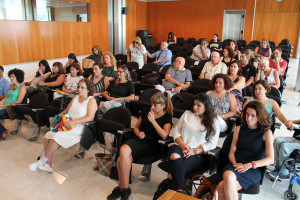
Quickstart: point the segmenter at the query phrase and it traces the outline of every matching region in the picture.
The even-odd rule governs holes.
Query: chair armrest
[[[13,104],[13,106],[26,106],[30,104],[25,104],[19,103],[21,104]]]
[[[163,145],[167,145],[172,142],[173,142],[173,138],[171,137],[167,137],[169,138],[159,140],[158,143]]]
[[[93,125],[97,123],[94,121],[89,122],[85,123],[86,126]]]
[[[213,157],[218,158],[220,157],[221,149],[220,147],[216,147],[216,148],[211,150],[207,152],[207,154]]]
[[[123,128],[125,129],[119,130],[117,132],[118,134],[123,135],[128,133],[133,132],[133,128]]]
[[[42,108],[36,108],[34,109],[31,110],[35,112],[40,111],[44,111],[46,109]]]
[[[221,149],[220,147],[216,147],[216,148],[209,151],[208,150],[208,154],[210,157],[209,170],[209,174],[211,175],[216,173],[218,169],[218,160],[220,159],[221,153]]]

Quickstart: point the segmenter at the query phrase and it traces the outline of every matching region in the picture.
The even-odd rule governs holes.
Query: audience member
[[[96,45],[92,47],[92,50],[93,54],[88,56],[88,57],[85,58],[90,59],[94,61],[99,63],[101,62],[102,52],[102,51],[99,45]]]
[[[234,51],[234,55],[235,53],[234,57],[236,60],[240,60],[241,53],[238,49],[238,46],[236,42],[237,41],[231,40],[229,44],[229,45]]]
[[[208,47],[209,41],[207,39],[203,39],[201,42],[201,44],[196,46],[193,50],[193,54],[191,55],[191,59],[198,61],[207,60],[210,58],[211,51],[210,50]]]
[[[10,84],[8,80],[7,80],[3,77],[4,69],[0,64],[0,100],[2,100],[6,95],[8,91]]]
[[[242,68],[242,75],[245,77],[246,83],[245,82],[246,95],[251,96],[251,86],[254,81],[255,81],[256,73],[256,68],[252,65],[249,63],[250,59],[250,55],[249,52],[245,51],[247,52],[242,52],[240,57],[240,61]]]
[[[219,121],[220,128],[220,132],[225,132],[228,128],[228,124],[227,126],[228,121],[231,117],[235,117],[237,112],[237,107],[235,97],[233,94],[228,91],[231,87],[232,89],[233,84],[229,77],[225,74],[216,74],[213,78],[211,82],[211,83],[213,90],[205,92],[207,93],[210,98],[213,105],[215,109],[215,112]]]
[[[273,137],[272,133],[269,129],[270,123],[270,118],[264,106],[259,102],[252,102],[247,105],[243,111],[242,126],[237,127],[234,132],[229,155],[229,159],[230,163],[225,166],[223,177],[223,181],[220,182],[217,188],[218,190],[218,196],[219,200],[232,199],[238,199],[238,191],[242,189],[246,189],[250,186],[260,182],[262,175],[261,167],[274,163]]]
[[[31,81],[26,83],[26,90],[30,90],[27,92],[31,92],[37,89],[37,85],[39,81],[43,80],[43,79],[51,74],[51,70],[49,65],[47,61],[45,60],[41,60],[39,63],[39,67],[38,71],[37,71],[35,76]]]
[[[274,51],[273,52],[274,58],[270,60],[270,67],[277,70],[279,73],[279,74],[283,76],[285,73],[287,66],[287,61],[286,61],[281,57],[282,53],[282,49],[279,47],[275,47]]]
[[[112,53],[108,52],[105,53],[104,52],[101,58],[101,63],[102,63],[104,67],[103,70],[103,74],[106,76],[114,78],[117,78],[117,62],[115,58]]]
[[[214,34],[213,37],[212,41],[210,42],[209,47],[212,52],[215,51],[219,52],[220,53],[223,49],[222,50],[222,45],[218,38],[218,34]]]
[[[162,86],[157,84],[156,89],[158,89],[162,91],[162,92],[166,91],[172,96],[177,93],[178,93],[183,89],[187,89],[192,81],[192,76],[191,71],[185,68],[184,67],[185,63],[185,59],[182,57],[177,57],[174,61],[172,66],[170,67],[166,73],[164,83],[163,81]]]
[[[158,142],[159,139],[166,139],[169,135],[171,129],[173,109],[172,103],[170,97],[168,93],[164,93],[158,92],[153,95],[150,100],[152,104],[151,108],[143,110],[134,128],[135,136],[132,138],[125,141],[120,150],[120,155],[117,161],[117,165],[119,180],[118,186],[114,188],[112,192],[107,198],[109,200],[113,200],[119,198],[126,200],[128,199],[131,193],[131,189],[129,187],[130,172],[131,170],[132,162],[134,162],[141,158],[152,156],[160,154],[160,146]]]
[[[182,192],[184,187],[184,179],[185,175],[197,170],[202,166],[207,164],[206,153],[216,147],[218,140],[220,131],[219,124],[214,111],[214,107],[209,97],[205,94],[199,94],[194,98],[193,105],[191,111],[185,111],[174,128],[171,131],[171,135],[175,141],[175,145],[172,145],[169,150],[170,164],[170,173],[167,178],[172,179],[173,185],[173,190],[177,191]]]
[[[68,56],[68,62],[65,64],[64,69],[66,74],[70,73],[70,67],[72,63],[76,63],[79,64],[80,67],[80,63],[77,59],[76,55],[74,53],[70,53]]]
[[[255,80],[257,81],[260,80],[264,80],[271,86],[276,87],[274,88],[279,88],[280,86],[279,72],[275,69],[269,67],[269,60],[265,57],[261,59],[259,65]]]
[[[254,55],[254,51],[251,49],[246,49],[247,53],[248,51],[250,55],[250,58],[249,63],[253,65],[257,70],[258,67],[258,63],[259,63],[257,59],[256,59]]]
[[[97,107],[96,101],[93,97],[94,89],[93,85],[91,81],[87,79],[83,79],[79,82],[78,89],[78,95],[74,96],[68,107],[62,112],[67,114],[71,117],[72,121],[68,121],[63,125],[70,131],[61,131],[55,132],[51,131],[47,132],[44,138],[44,154],[39,161],[38,161],[28,166],[31,171],[37,171],[37,169],[49,172],[53,172],[52,158],[54,153],[61,147],[68,148],[76,144],[80,141],[81,135],[84,129],[84,124],[88,122],[93,120]],[[73,124],[76,127],[72,128]]]
[[[24,78],[24,72],[21,70],[17,69],[13,69],[8,72],[8,75],[12,84],[9,87],[8,91],[4,98],[0,101],[0,116],[7,114],[6,112],[6,108],[13,105],[14,104],[21,103],[25,97],[26,91],[25,85],[23,84]],[[7,131],[1,123],[0,124],[0,141],[1,141],[5,140],[7,135]],[[3,75],[3,71],[2,69],[2,73]]]
[[[230,46],[226,46],[224,49],[223,54],[224,56],[221,57],[220,61],[226,64],[227,67],[231,66],[231,63],[235,60],[234,58],[235,54],[233,50]]]
[[[148,51],[147,53],[148,57],[153,58],[155,59],[154,63],[160,66],[165,66],[171,64],[172,58],[172,53],[168,48],[167,50],[168,44],[167,42],[162,42],[161,41],[160,50],[152,54],[151,55]]]
[[[200,74],[200,79],[210,79],[210,81],[213,77],[215,75],[219,73],[227,74],[227,66],[222,62],[220,62],[220,54],[217,52],[212,52],[211,57],[211,61],[206,63]]]
[[[135,37],[132,43],[129,47],[127,51],[127,62],[137,62],[139,65],[140,70],[144,65],[145,64],[147,64],[147,51],[144,45],[143,45],[141,40],[140,37]]]
[[[169,32],[168,37],[167,35],[167,40],[166,40],[168,44],[177,43],[177,39],[173,32]]]
[[[269,43],[267,39],[263,39],[261,42],[261,47],[256,47],[254,53],[254,54],[259,61],[260,61],[261,58],[266,57],[268,59],[270,59],[272,53],[271,50]]]

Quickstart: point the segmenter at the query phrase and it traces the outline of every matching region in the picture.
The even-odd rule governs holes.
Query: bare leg
[[[226,200],[224,190],[224,181],[222,181],[218,184],[217,188],[218,192],[218,200]]]
[[[45,152],[45,157],[48,158],[48,162],[47,162],[51,167],[52,165],[52,158],[53,154],[57,151],[60,146],[56,141],[51,139],[49,143]]]
[[[237,178],[233,172],[228,170],[226,171],[225,171],[223,175],[224,187],[225,198],[229,200],[238,200],[238,193],[237,191],[242,189],[242,187],[237,180]]]
[[[124,146],[123,144],[120,150],[120,155],[117,162],[118,162],[117,167],[118,165],[119,179],[119,188],[123,189],[124,188],[129,188],[129,182],[131,166],[132,162],[131,149],[128,145],[125,144]]]
[[[49,144],[50,140],[45,138],[44,139],[44,152],[46,152],[46,150]]]

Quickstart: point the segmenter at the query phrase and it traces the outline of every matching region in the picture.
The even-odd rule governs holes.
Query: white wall
[[[10,70],[15,68],[20,69],[24,71],[25,75],[24,81],[27,82],[27,81],[31,81],[35,75],[37,71],[39,66],[38,65],[39,61],[35,61],[35,62],[22,63],[7,65],[2,65],[4,69],[4,76],[8,81],[9,79],[7,75]],[[54,62],[61,62],[63,65],[64,66],[68,60],[68,58],[67,57],[63,58],[59,58],[55,59],[47,60],[52,71],[52,66]],[[80,56],[77,56],[78,61],[81,63],[82,63],[82,59],[88,56],[89,55],[84,55]]]

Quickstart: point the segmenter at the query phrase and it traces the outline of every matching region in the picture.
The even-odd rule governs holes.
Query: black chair
[[[161,68],[159,72],[157,73],[160,74],[161,78],[164,79],[165,79],[165,75],[167,71],[168,71],[171,66],[173,66],[171,63],[170,65],[166,65],[162,67]]]
[[[241,44],[243,48],[244,47],[247,45],[247,42],[244,40],[237,40],[237,42],[236,40],[237,44]]]
[[[176,52],[178,53],[174,54],[174,61],[177,57],[181,57],[186,58],[188,57],[187,53],[183,52]]]
[[[192,42],[191,43],[193,47],[194,47],[198,45],[199,44],[198,41],[194,41]]]
[[[210,84],[211,80],[207,79],[197,79],[197,81],[196,79],[188,89],[188,92],[194,95],[196,95],[200,93],[205,93],[210,90],[212,90],[212,88]]]
[[[194,95],[189,93],[183,92],[181,93],[179,93],[172,96],[171,100],[173,104],[174,112],[173,118],[174,117],[179,119],[184,112],[191,109],[194,97]]]
[[[174,55],[179,52],[182,52],[183,51],[182,47],[176,47],[171,50],[173,55]]]
[[[189,57],[185,58],[185,68],[189,69],[192,65],[193,66],[195,61]]]
[[[280,91],[276,88],[271,86],[270,88],[271,88],[270,92],[266,95],[267,97],[272,99],[276,101],[278,104],[280,108],[282,104],[281,99],[281,95]]]
[[[232,40],[233,39],[227,39],[223,40],[223,43],[227,44],[226,45],[226,46],[230,46],[229,45]]]
[[[121,65],[128,63],[127,62],[127,56],[122,54],[117,54],[116,53],[115,58],[120,64]]]
[[[197,66],[191,66],[193,67],[189,67],[190,72],[191,70],[192,75],[192,79],[195,80],[199,79],[199,76],[202,70],[202,68]]]
[[[144,65],[142,69],[138,69],[137,72],[138,76],[138,80],[141,81],[142,77],[147,74],[149,73],[158,72],[159,68],[160,68],[157,64],[153,63],[148,63]]]
[[[41,92],[34,94],[30,99],[30,100],[29,104],[25,105],[17,105],[16,107],[16,111],[18,115],[18,118],[22,119],[25,116],[29,116],[37,126],[36,127],[34,132],[29,140],[30,141],[36,141],[38,137],[40,130],[41,127],[45,125],[45,120],[50,120],[48,119],[44,119],[44,108],[47,106],[48,102],[48,96],[45,92]]]
[[[130,75],[132,80],[134,83],[138,81],[138,75],[136,71],[130,71]]]
[[[187,39],[188,43],[191,43],[197,40],[194,38],[189,38]]]
[[[140,82],[135,83],[135,94],[138,95],[142,92],[141,91],[151,88],[153,88],[156,86],[154,85],[160,84],[162,83],[162,79],[160,75],[161,74],[155,73],[149,73],[147,74],[146,74],[142,77]]]
[[[269,41],[269,44],[275,47],[276,47],[276,46],[275,42],[271,41]]]
[[[260,41],[256,40],[251,41],[249,44],[253,44],[257,47],[260,47],[261,45]]]
[[[155,51],[161,50],[160,49],[161,43],[158,43],[155,47]]]
[[[172,43],[168,45],[168,49],[172,51],[173,48],[179,47],[180,46],[176,43]]]
[[[136,62],[128,62],[124,65],[131,71],[137,71],[139,68],[139,64]]]

